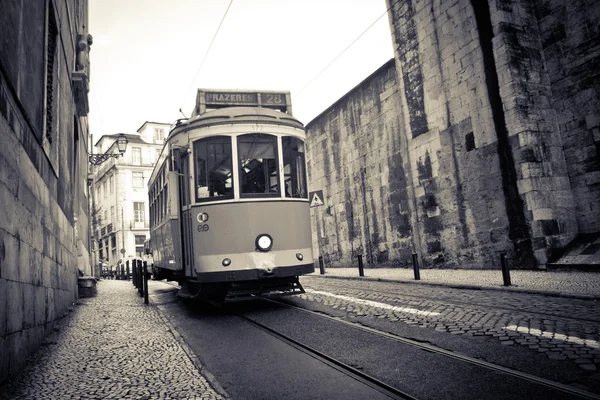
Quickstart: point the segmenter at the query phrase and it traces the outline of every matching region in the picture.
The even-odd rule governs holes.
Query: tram
[[[199,89],[195,108],[191,118],[177,121],[172,127],[148,184],[150,207],[150,225],[153,261],[152,272],[154,279],[178,280],[181,286],[179,296],[221,301],[233,301],[277,294],[281,295],[304,293],[298,276],[314,272],[305,155],[306,133],[303,124],[293,117],[289,92],[222,90]]]

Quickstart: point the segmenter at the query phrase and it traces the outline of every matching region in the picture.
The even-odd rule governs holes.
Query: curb
[[[227,399],[233,399],[220,384],[214,375],[202,365],[199,359],[187,344],[184,339],[179,333],[174,326],[163,314],[158,306],[150,301],[150,295],[149,297],[149,305],[153,307],[156,310],[159,317],[163,323],[167,326],[168,330],[173,336],[175,340],[182,348],[190,360],[203,377],[205,378],[213,390],[222,396]]]
[[[412,281],[396,280],[385,278],[363,277],[335,276],[315,275],[311,275],[309,276],[330,279],[363,280],[380,281],[380,282],[435,286],[445,287],[470,290],[492,290],[508,292],[515,292],[540,295],[551,297],[557,297],[573,299],[587,300],[596,301],[600,300],[600,295],[593,295],[574,293],[529,289],[523,289],[516,287],[499,287],[479,285],[460,284],[418,281]]]

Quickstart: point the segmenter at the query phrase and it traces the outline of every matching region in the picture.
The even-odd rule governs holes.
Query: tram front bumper
[[[254,268],[237,270],[205,272],[197,272],[197,281],[202,282],[225,282],[246,281],[279,278],[297,276],[312,273],[314,272],[314,263],[306,264],[290,266],[281,266],[269,268]]]

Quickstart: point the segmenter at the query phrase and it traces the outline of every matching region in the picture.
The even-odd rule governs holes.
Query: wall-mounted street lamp
[[[113,144],[109,149],[110,150],[116,143],[119,153],[108,153],[108,151],[102,154],[91,154],[89,157],[89,163],[95,166],[99,165],[106,161],[110,158],[117,158],[121,156],[125,153],[127,147],[128,141],[125,135],[121,133]]]

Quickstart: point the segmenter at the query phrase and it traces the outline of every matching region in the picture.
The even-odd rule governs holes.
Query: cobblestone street
[[[347,279],[330,279],[315,276],[304,278],[303,283],[318,290],[309,290],[301,297],[348,313],[349,318],[363,317],[372,318],[381,318],[455,335],[485,336],[495,338],[504,346],[525,346],[554,360],[572,360],[583,370],[595,372],[600,370],[600,313],[596,300],[590,300],[555,297],[509,291],[468,290],[428,285],[406,285],[365,279],[357,290],[356,284],[349,285]]]
[[[145,305],[130,281],[104,280],[97,283],[98,294],[95,298],[80,299],[69,314],[55,326],[55,332],[45,339],[41,349],[30,359],[25,370],[18,378],[0,390],[0,398],[5,399],[209,399],[222,399],[226,398],[213,389],[188,356],[186,345],[176,338],[177,333],[172,331],[169,324],[152,305]]]

